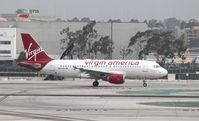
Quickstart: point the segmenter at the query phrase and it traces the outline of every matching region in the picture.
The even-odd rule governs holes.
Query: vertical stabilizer
[[[40,61],[53,60],[49,57],[48,56],[43,49],[31,36],[31,35],[24,33],[21,34],[21,35],[24,47],[25,53],[26,53],[26,57],[27,61]]]
[[[21,35],[24,47],[24,48],[26,55],[26,60],[18,63],[18,65],[19,65],[26,68],[37,71],[43,70],[41,69],[51,61],[54,59],[52,59],[47,55],[43,49],[31,36],[31,35],[24,33],[21,34]]]

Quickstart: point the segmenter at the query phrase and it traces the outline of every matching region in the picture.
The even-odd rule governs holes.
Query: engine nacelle
[[[108,80],[110,83],[117,84],[123,84],[125,81],[125,75],[123,74],[111,74],[108,76]]]

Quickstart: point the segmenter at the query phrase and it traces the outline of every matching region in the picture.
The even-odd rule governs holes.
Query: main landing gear
[[[98,87],[99,85],[98,79],[97,81],[96,79],[93,83],[93,87]]]
[[[146,80],[143,80],[143,87],[147,87],[147,85]]]

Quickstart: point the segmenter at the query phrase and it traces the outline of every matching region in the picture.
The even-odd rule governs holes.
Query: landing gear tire
[[[99,82],[98,81],[94,81],[93,83],[93,87],[98,87],[99,86]]]
[[[147,87],[147,83],[143,83],[143,87]]]
[[[147,87],[147,84],[145,80],[143,80],[143,87]]]

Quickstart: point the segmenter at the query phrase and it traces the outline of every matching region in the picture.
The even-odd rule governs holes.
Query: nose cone
[[[168,71],[166,69],[162,68],[161,73],[162,76],[167,76],[168,75]]]

